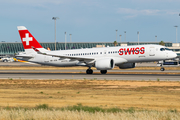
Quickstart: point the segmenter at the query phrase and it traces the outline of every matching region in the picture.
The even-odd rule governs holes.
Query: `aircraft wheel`
[[[6,59],[4,60],[2,61],[4,62],[8,62],[8,60]]]
[[[107,72],[107,70],[100,70],[101,74],[106,74]]]
[[[160,70],[163,71],[166,69],[162,67]]]
[[[86,72],[86,74],[93,74],[93,70],[91,69],[87,69]]]

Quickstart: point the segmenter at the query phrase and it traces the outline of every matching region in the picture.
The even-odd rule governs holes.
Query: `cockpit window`
[[[160,51],[165,51],[165,48],[160,48]]]
[[[170,51],[172,51],[170,49],[166,48],[164,49]]]
[[[160,48],[160,51],[164,51],[167,50],[168,51],[172,51],[170,49],[166,48]]]

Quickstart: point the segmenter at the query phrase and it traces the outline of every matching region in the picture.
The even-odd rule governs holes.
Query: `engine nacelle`
[[[118,68],[122,69],[135,68],[136,64],[134,63],[125,63],[118,66],[120,67]]]
[[[95,64],[96,69],[99,70],[110,70],[114,68],[114,60],[110,58],[104,58],[106,59],[101,59],[96,61]]]

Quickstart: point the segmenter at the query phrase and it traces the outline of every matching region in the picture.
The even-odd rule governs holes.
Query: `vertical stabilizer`
[[[27,51],[29,53],[30,52],[34,52],[33,47],[36,48],[43,50],[47,50],[43,48],[39,43],[27,29],[26,27],[22,26],[18,26],[17,28],[19,32],[20,37],[24,48],[26,53]]]

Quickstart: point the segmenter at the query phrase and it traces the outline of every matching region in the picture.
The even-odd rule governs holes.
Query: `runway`
[[[173,81],[180,81],[180,70],[166,70],[162,72],[159,70],[144,70],[124,69],[118,69],[108,70],[107,74],[103,75],[99,73],[101,72],[98,70],[93,70],[95,74],[89,75],[85,73],[86,69],[87,68],[81,69],[70,69],[72,68],[64,69],[51,69],[50,67],[49,71],[46,67],[46,69],[20,69],[12,68],[14,69],[0,69],[0,78],[3,79],[80,79],[105,80],[151,80],[155,80],[155,81],[159,80],[168,81],[166,80]],[[30,64],[18,62],[8,63],[0,62],[0,66],[5,66],[5,68],[11,66],[17,67],[18,68],[20,65],[20,67],[24,66],[26,68],[30,67],[28,66],[33,66],[41,68],[41,66],[36,64]],[[156,66],[156,64],[154,63],[138,63],[137,66]]]
[[[151,80],[158,81],[156,80],[171,81],[179,81],[180,79],[180,74],[173,71],[165,71],[170,74],[166,74],[165,72],[158,74],[157,75],[157,71],[152,70],[154,71],[149,72],[149,70],[131,71],[124,71],[116,72],[116,70],[110,72],[109,70],[107,74],[104,74],[106,75],[101,74],[95,70],[95,73],[90,75],[85,73],[85,71],[83,70],[15,70],[4,70],[6,71],[1,70],[0,73],[0,78],[3,79],[44,79],[80,79],[103,80],[145,80],[149,81]],[[177,74],[174,74],[175,73]]]

